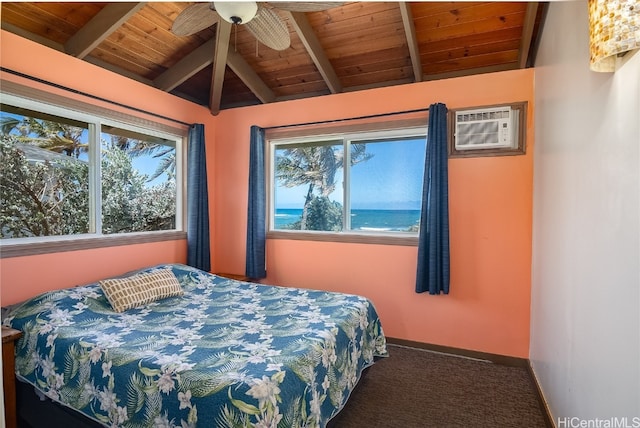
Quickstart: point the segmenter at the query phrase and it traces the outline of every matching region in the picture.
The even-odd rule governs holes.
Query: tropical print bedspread
[[[98,284],[44,293],[16,308],[5,318],[4,323],[24,332],[17,345],[16,370],[19,378],[34,385],[52,399],[74,408],[107,426],[138,427],[323,427],[344,405],[365,367],[373,364],[375,356],[386,356],[386,343],[378,316],[371,302],[361,296],[245,283],[220,277],[182,265],[162,265],[144,271],[170,267],[181,284],[185,294],[119,313],[114,312]]]

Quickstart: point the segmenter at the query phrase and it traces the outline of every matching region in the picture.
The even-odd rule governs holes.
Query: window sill
[[[316,241],[348,243],[354,243],[378,245],[418,246],[418,235],[407,236],[405,235],[377,234],[373,233],[369,234],[363,233],[340,233],[318,232],[303,232],[297,231],[293,232],[285,231],[271,231],[267,233],[267,239],[280,239],[293,240]]]
[[[62,252],[82,250],[156,242],[178,240],[186,239],[186,231],[167,231],[134,233],[118,235],[85,235],[58,237],[42,238],[32,238],[21,239],[17,242],[12,242],[0,241],[0,258],[6,258],[28,256]]]

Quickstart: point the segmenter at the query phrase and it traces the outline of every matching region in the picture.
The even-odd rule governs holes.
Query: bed
[[[141,427],[324,427],[343,407],[363,372],[376,358],[387,356],[385,339],[379,318],[372,303],[364,297],[339,293],[263,285],[227,279],[183,265],[172,264],[157,266],[128,274],[124,278],[170,271],[180,285],[180,295],[160,299],[119,312],[115,311],[103,282],[44,293],[13,308],[4,316],[3,324],[22,331],[23,335],[16,345],[16,373],[18,380],[30,384],[44,396],[69,408],[104,426]]]

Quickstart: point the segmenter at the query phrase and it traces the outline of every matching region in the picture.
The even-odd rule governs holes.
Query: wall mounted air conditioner
[[[512,110],[510,106],[503,106],[469,110],[459,110],[455,112],[455,150],[464,150],[493,149],[517,148],[517,120],[515,120],[516,112]]]

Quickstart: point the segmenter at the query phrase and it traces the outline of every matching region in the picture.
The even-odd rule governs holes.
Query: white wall
[[[627,417],[628,426],[640,427],[640,61],[640,52],[628,56],[616,74],[589,72],[587,3],[581,2],[554,2],[550,4],[536,63],[535,88],[536,115],[534,159],[534,201],[531,338],[530,359],[557,426],[578,426],[563,418],[602,419]]]

